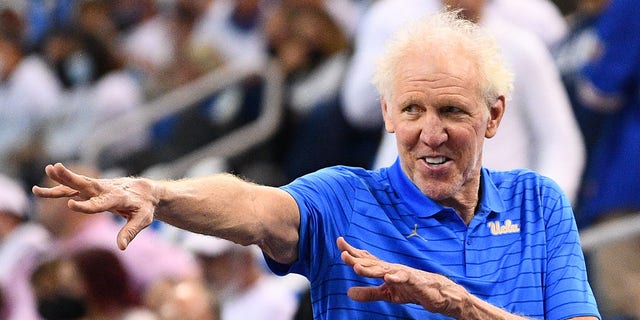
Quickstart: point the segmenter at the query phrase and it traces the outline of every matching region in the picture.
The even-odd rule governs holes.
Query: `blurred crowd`
[[[385,133],[378,96],[371,82],[375,60],[390,35],[408,21],[448,7],[493,32],[516,80],[498,136],[486,142],[483,164],[494,169],[529,168],[555,179],[574,205],[579,228],[595,226],[640,213],[640,199],[633,185],[640,177],[640,47],[640,3],[631,0],[192,0],[8,0],[0,2],[0,319],[309,319],[306,280],[294,277],[276,277],[267,272],[257,249],[157,225],[144,231],[124,253],[118,250],[114,240],[122,222],[111,215],[82,215],[69,211],[64,200],[33,199],[29,186],[52,184],[42,176],[45,164],[61,160],[77,171],[96,177],[113,169],[136,176],[156,164],[169,163],[260,117],[268,80],[254,74],[149,125],[127,128],[126,136],[101,154],[97,163],[83,163],[80,158],[88,138],[97,128],[140,111],[159,98],[225,66],[250,66],[258,71],[274,62],[283,76],[281,117],[276,133],[247,152],[222,161],[215,169],[232,172],[264,184],[279,185],[326,166],[337,164],[373,168],[390,165],[396,158],[394,136]],[[640,319],[640,285],[640,265],[639,234],[587,253],[590,276],[602,314],[608,319]],[[191,171],[191,175],[215,173],[210,169]]]

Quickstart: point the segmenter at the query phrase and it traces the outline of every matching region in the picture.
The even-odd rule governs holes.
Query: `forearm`
[[[358,275],[371,278],[378,278],[384,281],[383,285],[370,287],[353,287],[349,289],[348,296],[354,300],[363,302],[376,301],[387,301],[395,303],[412,303],[420,305],[427,311],[440,314],[457,319],[491,319],[510,320],[525,319],[490,304],[473,295],[462,286],[457,284],[447,277],[440,274],[429,272],[399,264],[391,263],[381,260],[364,250],[354,248],[342,238],[338,238],[337,243],[342,259],[347,265],[351,266]]]
[[[251,235],[258,232],[255,228],[256,219],[249,217],[252,213],[247,200],[252,188],[249,183],[227,174],[215,175],[216,176],[170,181],[152,181],[157,204],[154,215],[156,219],[164,221],[180,228],[200,233],[221,236],[242,244],[249,244],[254,242]],[[244,230],[241,234],[238,230]]]
[[[470,293],[467,289],[444,276],[415,269],[400,265],[399,268],[404,269],[408,275],[406,283],[410,285],[405,289],[400,291],[411,292],[415,292],[415,294],[411,294],[408,300],[420,304],[427,310],[438,313],[457,319],[472,319],[482,320],[486,319],[505,320],[527,319],[510,313],[505,310],[491,304]]]
[[[498,320],[510,320],[527,319],[522,317],[512,314],[485,301],[471,294],[463,287],[448,280],[443,281],[441,280],[434,284],[427,285],[426,283],[417,283],[415,287],[421,292],[416,295],[418,304],[422,305],[425,309],[445,315],[456,319],[477,320],[493,319]],[[437,274],[436,278],[445,279]],[[437,290],[437,295],[431,290]],[[427,278],[433,278],[429,274]],[[427,282],[433,283],[431,279]]]
[[[486,319],[515,320],[526,319],[527,318],[512,314],[485,301],[484,301],[477,297],[469,294],[468,300],[464,307],[460,311],[460,315],[455,318],[460,319],[479,319],[477,320]]]
[[[199,233],[213,235],[245,245],[256,244],[277,260],[290,260],[297,244],[299,217],[295,202],[290,196],[280,189],[253,184],[229,174],[220,174],[215,176],[171,181],[152,181],[155,196],[157,203],[154,214],[156,219],[164,221],[177,227]]]

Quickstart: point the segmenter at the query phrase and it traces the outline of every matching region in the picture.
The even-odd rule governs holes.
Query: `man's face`
[[[386,129],[390,132],[395,132],[403,171],[425,195],[445,205],[451,201],[457,202],[464,201],[465,197],[476,197],[478,192],[483,142],[486,137],[493,137],[504,108],[503,99],[490,112],[484,99],[481,94],[478,71],[462,51],[444,55],[421,52],[408,52],[396,73],[393,94],[390,102],[383,99],[382,106]]]

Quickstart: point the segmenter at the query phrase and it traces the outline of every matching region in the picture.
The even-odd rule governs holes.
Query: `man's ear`
[[[390,112],[390,110],[388,110],[388,105],[385,98],[382,96],[380,97],[382,113],[384,121],[385,126],[385,130],[389,133],[395,133],[395,128],[393,122],[391,121],[392,116]]]
[[[487,124],[487,128],[485,134],[485,138],[491,138],[495,136],[497,132],[500,123],[505,111],[506,106],[505,101],[505,97],[500,95],[489,109],[489,118]]]

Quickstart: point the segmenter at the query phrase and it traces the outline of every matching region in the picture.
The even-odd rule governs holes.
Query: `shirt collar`
[[[494,183],[491,177],[491,171],[486,168],[481,168],[481,194],[479,210],[477,211],[497,212],[497,213],[506,211],[506,207],[503,200],[497,187]]]
[[[412,211],[419,217],[430,217],[446,208],[437,203],[422,193],[418,188],[406,175],[401,167],[399,158],[397,158],[393,165],[389,168],[388,173],[391,184],[396,193],[396,196],[402,200],[407,206]],[[478,213],[483,212],[501,212],[505,210],[505,206],[497,188],[491,179],[490,171],[485,168],[481,168],[481,195]]]

